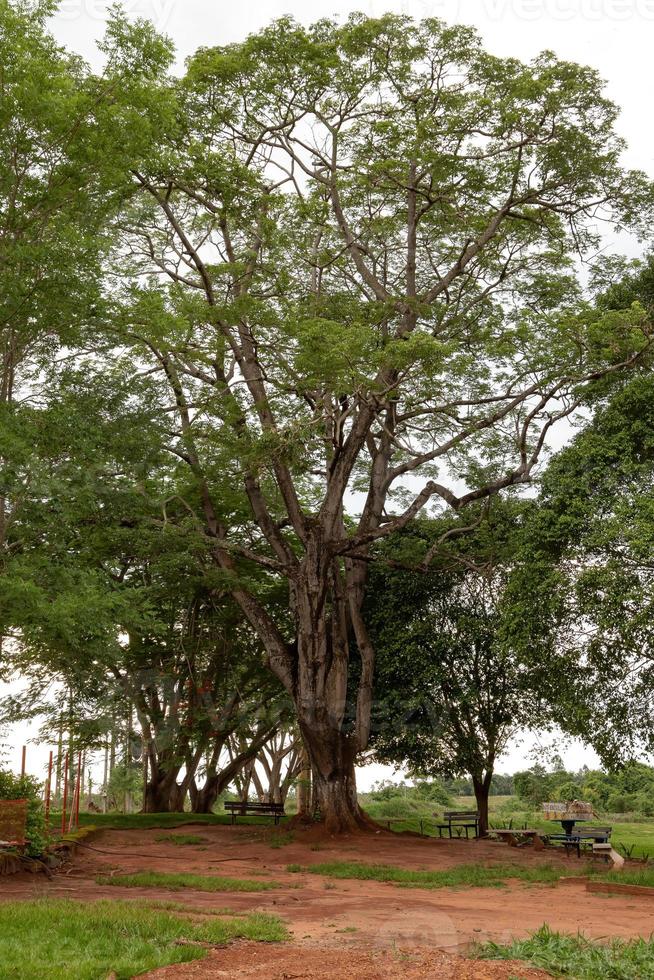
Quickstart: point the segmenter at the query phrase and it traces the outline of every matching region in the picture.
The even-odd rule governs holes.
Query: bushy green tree
[[[545,695],[552,697],[557,687],[552,676],[545,685],[546,665],[521,655],[504,642],[502,627],[504,591],[518,553],[524,506],[498,505],[489,513],[479,512],[477,528],[455,520],[416,523],[396,539],[388,539],[371,574],[371,586],[366,610],[377,654],[376,694],[380,723],[373,725],[371,744],[377,757],[428,775],[450,777],[469,773],[478,807],[482,834],[488,829],[488,804],[495,764],[511,737],[523,728],[547,726],[551,714]],[[429,569],[410,569],[411,559],[436,544],[440,547],[439,561]]]

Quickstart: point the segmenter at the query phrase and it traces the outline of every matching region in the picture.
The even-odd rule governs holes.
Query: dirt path
[[[389,864],[412,869],[441,870],[463,864],[558,864],[564,869],[577,860],[554,853],[541,854],[492,842],[438,841],[386,834],[338,839],[326,838],[316,829],[296,831],[291,842],[287,833],[261,828],[198,825],[177,832],[198,834],[205,841],[199,846],[181,846],[155,840],[163,831],[106,831],[90,839],[91,849],[80,849],[73,865],[51,879],[23,875],[3,879],[0,900],[46,895],[87,900],[106,898],[173,900],[198,911],[228,908],[235,912],[264,911],[281,916],[292,934],[295,944],[277,948],[239,943],[197,964],[157,972],[161,978],[207,977],[328,978],[443,977],[480,978],[535,977],[544,975],[499,964],[471,964],[454,957],[464,953],[474,941],[505,941],[528,934],[547,922],[553,929],[601,938],[609,935],[626,937],[649,936],[654,930],[654,915],[650,900],[637,897],[612,898],[587,893],[581,884],[546,886],[514,882],[503,888],[408,889],[373,881],[327,879],[314,874],[291,874],[286,869],[289,864],[308,866],[324,861],[349,860]],[[281,884],[279,889],[257,893],[212,893],[122,888],[96,884],[95,875],[148,869],[267,879]]]

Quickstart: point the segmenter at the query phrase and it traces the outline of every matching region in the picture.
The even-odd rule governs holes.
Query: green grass
[[[526,940],[517,941],[508,946],[500,946],[493,943],[486,944],[477,950],[477,956],[486,959],[518,959],[549,972],[555,976],[571,977],[577,980],[643,980],[654,977],[654,939],[647,940],[641,939],[628,942],[615,939],[605,944],[590,941],[581,936],[563,935],[552,931],[544,925],[539,931]]]
[[[183,942],[216,945],[237,938],[270,942],[288,939],[283,923],[273,917],[254,915],[229,921],[215,920],[200,923],[137,903],[104,901],[96,903],[42,900],[35,901],[0,903],[0,976],[14,980],[104,980],[110,973],[123,980],[156,968],[203,958],[208,950]]]
[[[530,883],[555,883],[562,875],[562,870],[548,865],[528,867],[505,865],[492,866],[464,865],[441,871],[415,871],[387,865],[372,865],[353,861],[349,862],[328,862],[305,867],[295,864],[287,865],[287,871],[294,873],[303,872],[322,875],[332,878],[370,880],[394,883],[404,887],[434,889],[450,887],[500,887],[509,879],[516,879]],[[574,874],[577,869],[573,869],[568,874]]]
[[[191,834],[172,834],[159,835],[155,838],[156,842],[171,843],[177,846],[186,846],[201,845],[207,843],[207,838]]]
[[[99,884],[126,887],[161,888],[175,891],[189,889],[207,892],[260,892],[280,887],[279,883],[230,878],[219,876],[207,876],[189,873],[170,873],[149,871],[109,876],[98,876],[95,881]]]

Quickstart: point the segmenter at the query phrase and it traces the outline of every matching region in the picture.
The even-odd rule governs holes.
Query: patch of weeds
[[[243,912],[238,912],[228,907],[222,908],[196,908],[185,903],[179,902],[158,900],[152,901],[148,900],[148,906],[149,908],[167,911],[175,911],[183,914],[205,916],[213,916],[242,917],[248,914]]]
[[[628,941],[614,939],[607,943],[594,942],[580,935],[574,936],[553,932],[548,926],[544,926],[527,939],[504,946],[493,943],[487,943],[477,948],[476,954],[479,958],[496,960],[509,959],[521,960],[555,975],[571,977],[577,980],[640,980],[654,976],[654,938]]]
[[[206,876],[189,873],[172,873],[146,871],[129,874],[119,875],[110,877],[98,876],[95,881],[99,884],[131,888],[135,887],[150,888],[161,888],[175,891],[187,889],[209,892],[229,891],[234,892],[256,892],[270,890],[279,887],[279,883],[257,881],[246,879],[236,879],[219,876]]]
[[[287,865],[286,871],[290,873],[301,873],[308,870],[301,865],[297,863]]]
[[[354,862],[331,862],[302,867],[298,865],[288,866],[287,870],[296,870],[336,878],[347,879],[373,880],[393,883],[403,887],[435,889],[449,887],[503,887],[508,879],[515,879],[530,883],[552,883],[558,881],[562,874],[562,869],[546,865],[530,867],[520,867],[508,865],[502,865],[486,867],[477,865],[463,865],[442,871],[417,871],[385,865],[372,865]]]
[[[160,835],[155,838],[155,842],[170,843],[179,846],[193,846],[207,843],[207,838],[191,834],[172,834]]]
[[[271,848],[281,848],[295,842],[295,835],[290,832],[286,833],[278,834],[269,839],[268,843]]]

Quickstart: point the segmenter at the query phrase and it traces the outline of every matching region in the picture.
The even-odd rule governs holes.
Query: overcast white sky
[[[289,14],[306,23],[326,16],[343,17],[356,10],[376,17],[390,10],[418,18],[435,17],[476,26],[491,53],[529,59],[545,48],[552,49],[559,57],[595,66],[607,83],[607,95],[622,108],[618,127],[628,144],[625,162],[654,176],[654,126],[651,121],[654,90],[652,55],[654,48],[654,0],[399,0],[363,0],[357,3],[340,0],[272,0],[226,3],[215,0],[125,0],[124,7],[131,16],[145,16],[175,40],[180,62],[200,45],[224,44],[240,40],[278,16]],[[51,26],[60,40],[93,63],[99,64],[94,40],[101,36],[110,0],[63,0]],[[528,740],[521,745],[514,745],[498,767],[500,771],[513,771],[529,763],[527,752],[533,741]],[[594,764],[595,754],[575,743],[563,755],[568,765]],[[15,730],[10,735],[9,761],[16,769],[20,764],[20,746],[30,733],[27,729]],[[38,751],[30,747],[28,769],[40,775],[48,752],[44,746]],[[391,773],[376,766],[360,771],[361,788],[365,788],[373,781]],[[8,691],[0,684],[0,698]]]

